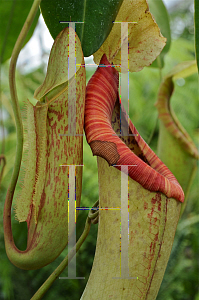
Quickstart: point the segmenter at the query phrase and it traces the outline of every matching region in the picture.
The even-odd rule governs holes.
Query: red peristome
[[[102,65],[110,65],[104,53],[99,66],[87,85],[85,107],[85,130],[87,141],[89,144],[94,141],[99,141],[99,146],[101,146],[100,142],[111,142],[116,145],[119,156],[117,163],[117,165],[137,165],[136,167],[133,166],[128,168],[130,177],[139,183],[145,188],[152,191],[160,191],[168,197],[172,197],[182,202],[184,201],[184,195],[183,190],[174,176],[146,143],[139,134],[132,122],[130,120],[129,129],[129,133],[135,134],[135,139],[139,147],[149,163],[149,165],[146,163],[130,150],[127,146],[116,134],[111,125],[111,118],[118,95],[119,75],[114,67],[102,67]],[[121,103],[121,108],[125,116],[128,121],[128,117]],[[119,170],[120,166],[114,166]],[[109,162],[111,160],[104,158]],[[107,155],[111,156],[111,152]]]

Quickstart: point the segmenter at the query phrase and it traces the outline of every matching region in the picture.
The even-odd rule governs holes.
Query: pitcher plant
[[[50,54],[48,67],[46,77],[43,84],[36,91],[34,96],[36,100],[27,101],[26,106],[26,118],[25,122],[26,144],[26,152],[23,152],[23,162],[25,166],[25,172],[22,185],[22,189],[17,198],[15,209],[16,217],[19,222],[27,222],[28,230],[28,235],[27,248],[24,252],[17,249],[14,243],[11,226],[11,208],[13,195],[13,191],[9,188],[6,199],[4,213],[4,226],[6,253],[13,264],[20,268],[27,269],[36,269],[44,266],[51,262],[61,253],[68,243],[68,200],[67,202],[69,177],[68,176],[68,165],[83,165],[83,132],[85,89],[86,85],[85,76],[85,68],[80,66],[84,64],[84,59],[79,39],[74,33],[76,40],[76,46],[73,50],[76,55],[76,59],[79,66],[74,74],[69,78],[68,75],[68,65],[69,29],[65,28],[57,37],[54,43]],[[73,90],[73,102],[75,93],[77,100],[76,112],[78,117],[76,121],[76,133],[73,135],[67,135],[70,127],[75,125],[68,123],[68,115],[72,110],[72,106],[68,106],[68,87],[76,79],[76,91]],[[77,168],[76,173],[76,200],[77,206],[80,206],[82,179],[82,168]]]
[[[120,117],[120,109],[118,89],[118,72],[111,65],[104,54],[96,72],[87,85],[85,109],[85,129],[87,140],[92,150],[93,154],[98,156],[99,203],[99,207],[108,209],[99,211],[99,224],[96,251],[92,270],[85,290],[81,299],[133,299],[155,299],[157,295],[169,257],[180,213],[181,204],[184,200],[184,194],[182,189],[174,176],[149,147],[141,137],[131,121],[129,125],[129,136],[120,136],[120,120],[124,117],[128,126],[128,117],[122,105],[121,109],[123,116]],[[129,278],[122,278],[121,273],[120,224],[120,210],[115,209],[121,207],[121,186],[121,169],[123,165],[128,165],[128,179],[129,183],[128,192],[129,197],[128,201],[129,213],[128,225],[129,239],[128,250]]]
[[[63,16],[59,9],[55,12],[51,1],[34,0],[33,5],[15,45],[10,64],[9,76],[11,97],[16,123],[17,138],[16,159],[4,206],[4,231],[5,247],[8,258],[16,267],[27,270],[39,269],[54,261],[62,252],[67,245],[75,228],[76,222],[68,235],[69,221],[69,166],[83,166],[83,129],[93,154],[97,156],[98,172],[99,199],[90,210],[83,233],[65,259],[50,276],[31,299],[41,299],[82,245],[89,232],[91,224],[99,223],[95,256],[91,272],[81,300],[108,299],[120,300],[133,299],[154,300],[157,296],[170,255],[178,221],[185,207],[190,186],[196,170],[196,162],[199,157],[198,151],[191,138],[177,119],[170,106],[170,100],[174,87],[173,80],[196,72],[196,62],[185,63],[177,67],[162,80],[156,105],[159,114],[160,124],[157,156],[142,138],[130,119],[119,96],[119,75],[129,72],[137,72],[152,64],[160,54],[166,43],[166,39],[162,34],[149,9],[147,1],[115,0],[115,8],[108,7],[106,12],[100,2],[98,9],[99,15],[106,15],[101,24],[105,31],[96,38],[96,25],[89,31],[90,7],[84,6],[82,28],[73,25],[79,21],[71,21],[75,13],[72,7],[78,5],[71,0],[67,14],[69,26],[52,23],[55,18]],[[35,90],[34,98],[25,101],[24,116],[22,121],[17,95],[15,80],[16,61],[39,5],[47,25],[52,35],[56,37],[50,53],[46,76],[42,85]],[[16,220],[27,223],[27,248],[23,251],[17,248],[14,241],[11,218],[13,206]],[[76,168],[73,186],[75,193],[75,206],[81,209],[82,168]],[[86,86],[85,53],[93,56],[98,68]],[[17,195],[15,191],[20,175],[21,190]],[[0,154],[0,162],[5,163],[5,157]],[[112,18],[109,22],[109,9],[113,11]],[[70,56],[74,58],[72,72]],[[80,210],[76,209],[76,219]],[[4,164],[0,176],[0,182],[3,172]]]

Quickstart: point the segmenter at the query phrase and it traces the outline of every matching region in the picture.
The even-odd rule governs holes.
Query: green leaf
[[[25,0],[27,1],[18,0],[6,1],[0,0],[0,57],[1,64],[11,57],[12,51],[18,36],[28,15],[28,14],[34,0]],[[31,37],[36,26],[38,19],[39,15],[39,11],[38,11],[28,34],[25,40],[25,45]]]
[[[195,46],[196,58],[198,70],[199,72],[199,16],[198,18],[199,14],[199,1],[197,0],[193,1],[195,2],[195,18],[194,16],[195,20]]]
[[[84,56],[89,56],[98,50],[105,40],[110,32],[112,28],[113,24],[123,0],[111,0],[107,1],[89,0],[80,1],[78,0],[57,0],[55,6],[55,1],[51,0],[43,0],[41,3],[41,11],[47,26],[54,40],[58,34],[63,29],[68,26],[68,23],[58,23],[61,21],[70,21],[83,22],[85,23],[76,24],[76,31],[79,38],[81,42]]]
[[[164,66],[164,56],[166,55],[170,48],[171,40],[171,34],[170,29],[169,16],[166,8],[162,0],[148,0],[149,5],[149,9],[153,16],[154,16],[155,20],[159,27],[163,36],[167,38],[166,46],[163,49],[161,53],[157,58],[151,65],[151,67],[159,68],[163,68]]]

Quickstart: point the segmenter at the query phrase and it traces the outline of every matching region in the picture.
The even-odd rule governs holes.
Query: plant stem
[[[155,121],[155,123],[154,127],[148,139],[147,143],[149,146],[154,136],[156,129],[156,128],[158,124],[158,114]],[[162,68],[160,56],[158,56],[157,59],[158,66],[159,70],[159,73],[160,85],[162,81]]]
[[[158,56],[157,59],[158,66],[159,70],[159,74],[160,82],[161,84],[162,78],[162,66],[160,56]]]
[[[17,142],[16,149],[16,153],[15,162],[12,175],[9,189],[11,198],[12,196],[15,188],[19,173],[21,163],[23,147],[23,128],[22,121],[19,104],[17,95],[16,86],[15,74],[16,70],[16,63],[20,52],[23,46],[24,42],[25,39],[33,21],[36,14],[39,6],[42,0],[34,0],[33,4],[27,18],[21,31],[19,35],[13,50],[10,64],[9,73],[9,80],[11,100],[16,123]]]
[[[158,122],[158,115],[157,115],[155,120],[155,124],[153,129],[148,139],[147,143],[149,146],[154,136]]]
[[[3,177],[3,174],[6,163],[6,159],[4,154],[0,154],[0,168],[1,166],[0,172],[0,183],[1,185],[1,181]],[[1,163],[2,164],[2,168],[1,165]]]
[[[91,219],[88,217],[87,217],[84,230],[78,241],[62,262],[48,278],[33,296],[31,299],[32,300],[37,300],[41,299],[51,286],[53,283],[63,271],[71,260],[77,251],[78,251],[88,235],[88,234],[90,230],[91,223]]]

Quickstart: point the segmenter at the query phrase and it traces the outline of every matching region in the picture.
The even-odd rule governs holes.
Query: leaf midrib
[[[83,22],[85,22],[86,9],[87,1],[88,0],[84,0],[83,9],[84,7],[83,14]],[[84,25],[86,24],[82,23],[82,29],[81,40],[82,40],[84,32]]]

